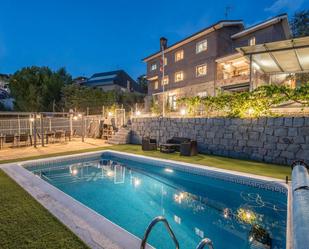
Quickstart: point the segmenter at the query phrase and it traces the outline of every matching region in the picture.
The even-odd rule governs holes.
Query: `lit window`
[[[184,51],[182,50],[178,51],[175,53],[175,60],[176,62],[182,60],[184,57]]]
[[[207,40],[205,40],[198,42],[196,45],[196,53],[200,53],[200,52],[208,50],[207,49]]]
[[[153,71],[157,69],[157,64],[155,63],[154,62],[151,66],[151,71]]]
[[[166,76],[164,76],[162,83],[163,85],[167,85],[169,82],[169,78],[167,74]]]
[[[154,85],[154,89],[158,89],[158,85],[159,85],[157,80],[156,82],[155,80]]]
[[[207,97],[208,94],[207,91],[205,91],[197,93],[197,96],[201,97],[199,98]]]
[[[175,82],[178,82],[183,80],[184,76],[183,75],[183,71],[178,71],[180,72],[176,72],[175,75]]]
[[[256,44],[256,40],[255,37],[251,37],[249,40],[249,46],[252,46]]]
[[[176,95],[169,95],[168,98],[168,104],[171,110],[175,110],[177,106]]]
[[[207,64],[204,64],[196,66],[196,77],[198,77],[205,76],[207,73]]]

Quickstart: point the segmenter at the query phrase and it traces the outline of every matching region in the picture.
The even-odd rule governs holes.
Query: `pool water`
[[[136,160],[132,157],[118,157],[110,152],[99,157],[81,162],[66,162],[55,165],[29,167],[30,170],[61,190],[136,236],[142,238],[147,227],[153,218],[160,215],[167,219],[179,242],[181,249],[189,249],[196,248],[200,240],[206,237],[212,240],[215,249],[233,249],[266,248],[285,249],[287,206],[287,197],[285,193],[257,188],[211,177],[188,173],[182,170],[178,170],[163,162],[148,160]],[[175,247],[165,228],[162,224],[158,224],[152,231],[148,241],[152,246],[162,249]],[[253,239],[250,231],[257,226],[267,232],[271,239],[270,247]]]

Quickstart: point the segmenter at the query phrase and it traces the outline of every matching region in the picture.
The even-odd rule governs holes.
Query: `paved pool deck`
[[[22,161],[23,159],[38,156],[42,156],[46,155],[63,153],[81,151],[81,150],[101,148],[112,146],[105,141],[101,139],[85,138],[85,142],[82,142],[81,138],[75,138],[71,141],[56,143],[52,143],[48,144],[43,147],[39,144],[36,149],[34,146],[26,146],[10,148],[6,147],[0,150],[0,161],[13,160],[18,160]]]

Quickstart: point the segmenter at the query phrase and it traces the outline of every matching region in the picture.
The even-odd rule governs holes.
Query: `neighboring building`
[[[7,74],[0,74],[0,90],[4,90],[8,92],[9,94],[9,79],[11,77]]]
[[[87,77],[81,76],[74,78],[72,82],[72,83],[77,85],[81,85],[85,82],[87,81]]]
[[[118,71],[114,71],[99,73],[97,73],[91,76],[89,79],[82,83],[82,85],[86,86],[103,90],[103,91],[118,90],[126,92],[142,92],[142,90],[140,86],[123,70],[116,70]]]
[[[244,27],[243,21],[239,20],[226,20],[220,21],[170,46],[164,47],[165,55],[164,66],[165,76],[162,81],[162,50],[143,59],[147,64],[148,94],[148,100],[153,98],[157,102],[161,102],[163,98],[163,83],[166,99],[171,109],[176,109],[176,102],[177,98],[188,96],[206,96],[208,95],[215,96],[218,90],[235,91],[249,91],[249,90],[270,79],[263,79],[262,72],[256,72],[254,81],[250,82],[250,61],[235,49],[235,48],[252,45],[288,39],[291,35],[288,23],[287,15],[283,14],[248,28]],[[253,70],[259,71],[257,67]]]
[[[13,108],[14,100],[10,95],[9,84],[9,80],[10,76],[6,74],[0,74],[0,101],[4,106],[7,110],[12,110]]]

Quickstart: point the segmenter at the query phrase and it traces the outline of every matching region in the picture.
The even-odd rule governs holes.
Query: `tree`
[[[145,75],[142,75],[137,78],[137,82],[140,86],[143,92],[146,93],[147,93],[148,89],[148,81]]]
[[[10,78],[9,85],[11,92],[12,97],[15,99],[14,107],[16,110],[23,111],[35,112],[46,111],[53,111],[54,104],[57,103],[58,105],[58,109],[61,109],[59,105],[61,98],[61,90],[63,86],[72,83],[72,78],[66,71],[63,67],[57,71],[53,71],[47,67],[39,67],[33,66],[31,67],[26,67],[17,72]]]
[[[71,85],[67,85],[62,88],[62,105],[66,110],[73,109],[77,108],[77,111],[81,111],[86,112],[88,107],[92,112],[98,113],[102,110],[102,106],[109,107],[116,105],[117,106],[123,106],[126,110],[130,110],[131,107],[134,107],[135,103],[142,103],[143,101],[144,95],[141,94],[128,92],[110,91],[105,92],[99,89],[95,89],[78,85],[73,84]]]
[[[292,33],[294,38],[299,37],[308,36],[309,34],[309,10],[302,10],[304,11],[297,12],[295,13],[290,22],[291,30],[292,28]],[[309,82],[309,73],[300,73],[295,75],[296,81],[298,84],[299,85]]]
[[[292,28],[292,33],[294,38],[299,37],[308,36],[309,34],[309,10],[302,10],[304,11],[297,12],[295,13],[290,22],[291,30]]]

